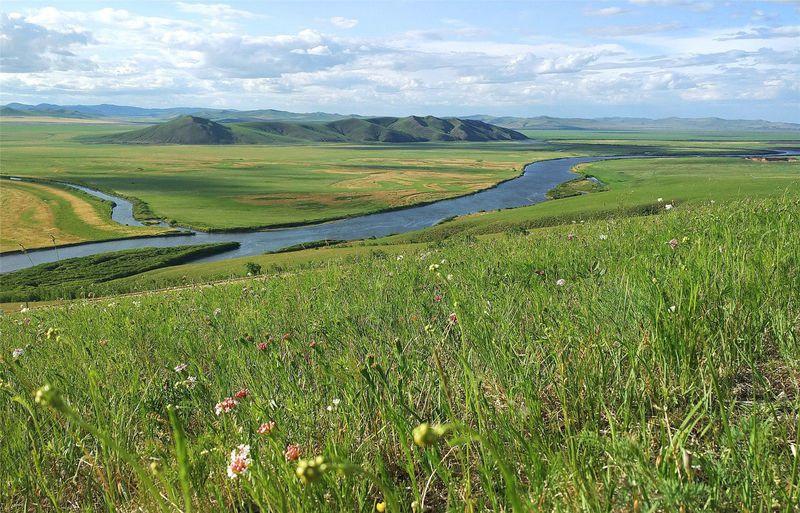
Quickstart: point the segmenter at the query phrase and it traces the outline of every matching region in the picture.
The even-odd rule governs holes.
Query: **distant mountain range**
[[[274,120],[284,120],[318,122],[323,122],[362,116],[324,113],[325,112],[299,113],[269,109],[243,111],[231,109],[218,109],[179,107],[173,108],[146,108],[106,104],[94,105],[57,105],[44,103],[36,105],[30,105],[18,103],[10,103],[0,108],[0,115],[7,116],[46,116],[91,119],[96,118],[108,118],[125,120],[152,121],[166,120],[183,115],[192,115],[217,121],[236,122]]]
[[[319,112],[299,113],[271,109],[245,110],[178,107],[174,108],[146,108],[105,104],[97,105],[59,105],[43,103],[36,105],[10,103],[0,108],[0,116],[45,116],[82,119],[114,119],[145,122],[167,121],[178,116],[189,115],[224,123],[237,123],[275,121],[285,121],[309,123],[326,123],[347,119],[384,119],[376,117]],[[714,117],[698,118],[685,118],[673,117],[657,119],[624,117],[586,118],[561,118],[545,116],[529,117],[470,115],[453,119],[482,121],[489,124],[517,130],[629,130],[742,131],[800,131],[800,124],[759,120],[731,120]]]
[[[345,142],[356,143],[377,142],[396,143],[442,141],[503,141],[528,139],[524,135],[513,130],[492,125],[479,120],[464,120],[457,118],[417,117],[348,118],[324,123],[305,123],[293,121],[267,121],[236,123],[220,123],[194,115],[185,115],[160,124],[121,133],[83,138],[83,142],[127,144],[264,144],[310,142]]]
[[[559,118],[546,116],[530,117],[515,117],[509,116],[501,117],[485,115],[463,116],[464,119],[473,119],[513,129],[537,130],[665,130],[726,131],[787,131],[800,130],[800,124],[759,120],[734,120],[715,117],[697,118],[685,118],[673,117],[657,119],[624,117],[610,117],[586,119],[582,118]]]

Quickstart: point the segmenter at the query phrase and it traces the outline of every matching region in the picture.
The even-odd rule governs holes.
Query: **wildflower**
[[[269,435],[275,429],[276,425],[275,421],[267,421],[269,422],[262,423],[257,430],[257,433],[261,435]]]
[[[563,286],[566,284],[566,280],[562,278],[557,280],[556,283],[557,286]]]
[[[337,408],[340,402],[340,399],[336,398],[335,397],[332,401],[332,404],[327,406],[327,411],[332,411]]]
[[[284,333],[283,337],[282,335],[282,340],[285,341],[290,340],[288,339],[292,336],[291,335],[290,333]]]
[[[46,332],[45,335],[48,340],[53,339],[57,339],[58,337],[58,330],[54,328],[50,327]]]
[[[375,509],[380,513],[384,513],[386,510],[386,504],[383,500],[382,502],[378,502]]]
[[[535,270],[534,273],[540,276],[544,276],[545,275],[545,271],[543,270]]]
[[[430,270],[428,271],[434,271],[438,269],[439,269],[440,266],[441,265],[433,263],[435,264],[431,264],[428,269]]]
[[[671,305],[668,309],[670,313],[674,313],[676,311],[676,307],[675,305]]]
[[[400,261],[404,259],[404,255],[401,254],[396,257],[396,260]]]
[[[437,302],[441,302],[442,298],[441,294],[435,294],[434,297],[434,301]]]
[[[312,348],[312,349],[316,347],[317,343],[317,342],[313,340],[309,342],[309,347]]]
[[[12,352],[12,356],[14,360],[15,360],[21,357],[24,353],[24,349],[22,348],[14,348]]]
[[[453,275],[452,274],[448,274],[446,277],[446,278],[448,281],[452,281],[453,277]]]
[[[671,204],[666,204],[665,206],[665,210],[671,210],[673,207],[673,205]]]
[[[105,347],[108,343],[108,340],[106,339],[102,339],[98,341],[98,343],[101,347]]]
[[[260,342],[257,346],[258,350],[260,351],[264,351],[268,349],[269,345],[267,342]]]
[[[679,244],[679,241],[675,238],[674,238],[667,242],[667,244],[674,250]]]
[[[451,313],[448,318],[448,320],[451,325],[455,325],[457,322],[457,317],[456,313]]]
[[[663,202],[663,198],[661,197],[660,196],[657,200],[658,203],[662,203]]]
[[[249,445],[241,444],[232,450],[230,463],[227,469],[227,473],[230,479],[235,479],[239,476],[245,474],[252,463],[252,459],[249,457],[250,447]]]
[[[192,389],[196,386],[197,378],[194,376],[188,376],[186,380],[184,380],[184,384],[188,389]]]
[[[304,460],[300,461],[296,469],[296,474],[304,485],[317,480],[327,471],[328,465],[325,461],[324,457],[318,456],[312,459]]]
[[[571,241],[575,238],[575,234],[574,233],[570,233],[567,235],[567,239],[570,241]]]
[[[215,405],[215,412],[218,416],[223,413],[227,413],[233,410],[239,403],[234,398],[228,397],[223,400]]]
[[[427,447],[437,442],[441,436],[447,433],[447,427],[440,425],[431,426],[429,423],[424,423],[417,426],[412,432],[414,443],[420,447]]]
[[[216,317],[218,317],[221,313],[222,312],[221,308],[216,308],[213,312],[213,316]]]
[[[45,406],[50,406],[57,410],[63,410],[66,406],[59,392],[48,384],[47,384],[37,390],[35,397],[35,403]]]
[[[177,373],[179,373],[186,369],[188,366],[187,364],[183,363],[180,364],[174,367],[174,371]]]
[[[27,307],[22,306],[20,309],[20,313],[25,313],[29,311],[30,309]]]
[[[599,237],[600,240],[607,240],[608,236],[605,234],[600,234]]]
[[[250,394],[249,390],[247,388],[243,388],[241,389],[235,393],[234,398],[237,399],[243,399],[249,396]]]
[[[286,461],[295,461],[300,457],[301,453],[301,449],[299,444],[288,444],[285,450],[284,454]]]

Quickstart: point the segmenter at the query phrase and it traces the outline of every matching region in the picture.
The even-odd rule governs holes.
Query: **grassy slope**
[[[371,511],[378,500],[388,500],[390,511],[410,511],[413,500],[435,510],[510,510],[511,506],[535,510],[790,511],[797,498],[798,458],[789,447],[797,442],[800,318],[800,204],[794,198],[686,206],[657,216],[596,222],[483,240],[460,239],[404,253],[404,258],[378,255],[256,282],[113,301],[0,317],[3,393],[4,442],[0,448],[6,506],[26,498],[30,506],[52,501],[95,509],[109,503],[152,510],[167,500],[183,505],[181,485],[198,510]],[[353,463],[366,471],[339,478],[332,472],[303,487],[282,454],[287,443],[299,443],[304,456],[322,454],[333,464]],[[454,431],[425,451],[411,444],[411,430],[422,421],[450,423],[476,433],[468,443]],[[247,477],[232,481],[224,475],[230,449],[243,442],[251,445],[254,462]],[[72,410],[55,411],[32,404],[33,392],[46,382],[62,393]],[[214,404],[244,386],[252,392],[232,413],[214,416]],[[167,411],[170,403],[184,435],[178,454]],[[256,435],[258,424],[273,419],[278,427],[271,436]],[[196,375],[197,386],[189,390],[184,379]],[[14,361],[9,354],[16,346],[25,353]],[[127,462],[110,440],[133,456]],[[189,365],[182,374],[171,369],[181,362]],[[263,352],[255,345],[275,338]],[[180,460],[187,472],[179,479]],[[146,469],[154,461],[157,476]]]
[[[525,163],[538,158],[548,158],[559,154],[551,151],[531,151],[531,147],[512,143],[400,145],[358,147],[337,145],[295,146],[152,146],[79,144],[71,140],[76,135],[109,133],[114,128],[77,125],[7,125],[0,132],[3,147],[2,168],[4,173],[81,182],[143,200],[155,214],[200,228],[249,227],[315,221],[358,214],[464,194],[517,175]]]
[[[620,218],[625,216],[663,212],[665,203],[673,201],[679,210],[689,205],[713,200],[722,204],[746,197],[763,197],[800,194],[800,165],[788,163],[759,163],[737,159],[704,160],[683,159],[614,160],[580,167],[583,172],[600,178],[610,190],[538,204],[533,206],[461,217],[424,230],[332,248],[301,251],[278,255],[263,255],[165,268],[113,281],[103,286],[106,293],[146,290],[244,276],[247,261],[256,262],[269,271],[304,268],[332,260],[341,261],[379,251],[394,254],[420,243],[435,243],[446,238],[461,235],[489,235],[543,226],[550,226],[599,218]],[[665,198],[665,202],[657,203],[659,197]]]
[[[62,298],[74,298],[87,293],[95,293],[103,290],[103,283],[163,267],[181,264],[196,259],[237,248],[238,243],[220,243],[166,248],[144,248],[112,252],[85,257],[72,258],[35,266],[3,275],[0,284],[0,302],[50,300]]]
[[[22,246],[28,249],[52,246],[54,237],[56,244],[69,244],[92,240],[100,240],[157,234],[166,231],[163,229],[122,226],[110,220],[111,208],[110,204],[71,188],[55,184],[31,183],[0,180],[2,213],[0,220],[0,251],[9,251],[20,250]]]
[[[580,166],[578,171],[596,177],[604,183],[608,191],[562,199],[527,207],[461,217],[426,230],[404,234],[388,238],[389,242],[414,242],[435,240],[460,233],[494,233],[503,231],[513,226],[531,227],[552,225],[589,219],[649,213],[662,209],[665,203],[681,204],[707,200],[725,202],[746,197],[757,198],[785,194],[800,194],[800,164],[779,162],[763,163],[736,158],[704,159],[683,158],[611,160]],[[659,197],[664,199],[663,205],[656,202]]]
[[[481,121],[452,118],[421,117],[357,119],[351,118],[322,123],[301,123],[293,121],[272,121],[237,124],[222,124],[198,116],[181,116],[166,122],[145,128],[108,135],[80,138],[85,142],[132,144],[261,144],[311,142],[343,142],[356,143],[377,142],[400,143],[406,142],[524,140],[525,136],[512,130],[487,124]]]

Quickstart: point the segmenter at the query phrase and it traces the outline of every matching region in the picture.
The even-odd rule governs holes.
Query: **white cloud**
[[[9,14],[1,13],[0,18],[0,68],[4,72],[22,73],[72,69],[79,70],[90,69],[93,65],[88,59],[80,58],[72,52],[78,47],[88,45],[92,40],[91,33],[75,30],[56,31],[48,29],[41,25],[28,22],[19,14],[13,13]]]
[[[251,12],[231,7],[230,5],[218,3],[214,4],[199,3],[177,2],[176,4],[179,10],[183,12],[194,14],[209,18],[233,19],[242,18],[252,18],[256,16]]]
[[[596,8],[587,8],[583,11],[585,15],[592,16],[601,16],[605,17],[619,15],[630,11],[617,6],[608,6],[610,7]]]
[[[330,19],[331,24],[339,28],[346,29],[350,29],[356,27],[359,23],[357,19],[351,19],[339,16],[335,16]]]

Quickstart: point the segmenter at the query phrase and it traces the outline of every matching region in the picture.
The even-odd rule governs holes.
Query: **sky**
[[[46,2],[5,0],[0,5],[0,102],[79,104],[107,103],[153,107],[269,108],[305,112],[316,111],[373,115],[462,115],[475,114],[580,117],[625,116],[658,117],[718,117],[800,122],[800,1],[621,0],[588,2],[570,1],[383,1],[250,2],[136,1],[96,2],[63,0]]]

